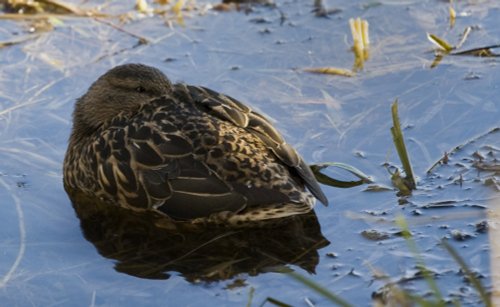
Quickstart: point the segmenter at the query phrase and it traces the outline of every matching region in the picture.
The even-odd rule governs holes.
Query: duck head
[[[92,84],[87,92],[77,100],[73,116],[73,137],[82,136],[93,132],[105,122],[113,118],[121,112],[133,111],[153,98],[171,94],[172,92],[172,85],[168,78],[158,69],[148,66],[140,64],[125,64],[113,68],[100,77]]]

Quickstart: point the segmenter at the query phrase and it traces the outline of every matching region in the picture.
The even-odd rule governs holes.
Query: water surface
[[[328,305],[326,299],[279,272],[242,272],[218,281],[193,281],[180,269],[169,269],[169,279],[147,279],[116,271],[117,258],[102,256],[94,245],[85,239],[78,219],[62,187],[61,167],[71,126],[71,114],[74,102],[98,76],[113,66],[129,62],[140,62],[158,67],[173,80],[203,85],[236,97],[269,117],[308,162],[338,161],[355,166],[371,176],[378,185],[392,186],[384,163],[400,165],[390,135],[390,104],[398,97],[401,119],[415,173],[419,182],[418,190],[403,203],[395,191],[365,192],[366,186],[349,189],[324,188],[331,204],[328,208],[318,205],[315,210],[323,237],[330,243],[318,246],[313,275],[297,263],[284,261],[289,267],[319,283],[356,306],[370,305],[372,293],[380,290],[388,281],[374,279],[374,269],[384,272],[394,281],[403,280],[399,285],[420,294],[427,294],[428,286],[416,274],[415,259],[394,223],[395,216],[405,216],[424,259],[446,298],[458,298],[463,305],[477,305],[478,297],[460,272],[459,267],[439,245],[440,238],[447,238],[487,286],[491,285],[488,234],[475,224],[487,221],[486,210],[498,191],[484,182],[493,174],[473,168],[474,152],[478,151],[493,163],[500,146],[498,130],[489,132],[500,126],[498,102],[500,72],[496,58],[446,56],[435,68],[430,68],[435,57],[425,32],[434,33],[455,43],[466,26],[475,26],[463,49],[495,44],[500,36],[498,17],[500,5],[494,1],[456,3],[458,15],[454,28],[449,27],[447,3],[442,1],[325,1],[325,6],[342,10],[325,18],[314,16],[313,1],[279,1],[275,6],[253,6],[250,11],[214,12],[198,1],[199,10],[184,13],[184,27],[173,21],[170,28],[158,15],[137,17],[121,27],[150,40],[150,44],[138,44],[138,38],[91,18],[65,18],[52,31],[29,33],[30,23],[26,21],[1,20],[0,42],[27,40],[22,43],[0,49],[0,241],[0,296],[3,306],[35,305],[112,306],[202,305],[245,306],[253,293],[252,306],[258,306],[269,296],[295,306]],[[370,22],[370,57],[362,71],[352,78],[304,73],[301,68],[331,66],[351,69],[353,61],[348,23],[350,17],[362,17]],[[460,145],[465,145],[450,156],[450,164],[437,167],[431,176],[425,172],[447,152]],[[112,14],[135,10],[119,1],[102,10]],[[361,233],[373,230],[385,234],[381,240],[369,240]],[[94,7],[98,1],[88,1],[84,7]]]

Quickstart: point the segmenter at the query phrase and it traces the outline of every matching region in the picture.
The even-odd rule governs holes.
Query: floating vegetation
[[[108,20],[97,18],[94,19],[94,20],[103,24],[105,24],[115,29],[116,30],[129,35],[138,39],[138,45],[148,44],[149,42],[149,40],[147,38],[127,30],[120,26],[115,24],[112,22]]]
[[[391,234],[387,232],[380,231],[375,229],[371,229],[367,230],[363,230],[361,233],[361,235],[365,238],[369,240],[376,241],[380,241],[385,240],[390,238]]]
[[[137,39],[138,42],[129,47],[116,52],[97,57],[97,62],[105,57],[111,56],[149,43],[153,40],[132,30],[127,29],[126,24],[141,19],[146,15],[159,17],[165,20],[165,25],[172,27],[175,22],[184,26],[184,17],[183,12],[197,9],[198,7],[194,1],[177,0],[175,1],[159,0],[151,3],[146,0],[136,0],[134,6],[118,12],[112,11],[110,3],[102,5],[91,7],[78,6],[66,3],[66,1],[46,0],[9,0],[5,1],[0,1],[0,20],[10,20],[28,22],[27,33],[36,34],[43,32],[49,32],[65,26],[65,21],[74,18],[87,18],[94,22],[103,24]],[[0,42],[0,48],[8,47],[26,42],[32,40],[36,40],[41,36],[37,35],[28,35],[17,37],[14,39]],[[49,60],[44,60],[53,66],[60,67],[57,61]],[[106,9],[111,12],[105,12]]]
[[[48,0],[8,0],[0,3],[0,10],[5,13],[0,14],[0,19],[20,20],[37,19],[45,19],[53,17],[109,17],[109,15],[101,12],[99,8],[87,9],[80,8],[62,1]]]
[[[450,157],[449,159],[449,154],[448,152],[444,152],[443,157],[434,163],[427,171],[427,173],[431,173],[434,168],[439,165],[448,164]]]
[[[40,14],[44,13],[51,14],[68,14],[81,15],[89,13],[85,11],[66,3],[60,1],[52,0],[8,0],[3,2],[3,10],[10,13],[25,15]]]
[[[394,187],[398,190],[400,195],[403,196],[407,196],[411,194],[411,190],[406,182],[404,177],[403,177],[397,168],[394,172],[390,172],[391,176],[391,181]]]
[[[455,24],[456,18],[456,12],[454,8],[453,7],[453,0],[450,0],[449,12],[449,16],[450,28],[453,28]]]
[[[62,18],[67,17],[109,18],[117,18],[123,22],[134,17],[134,12],[142,14],[148,14],[162,16],[167,16],[173,14],[181,22],[183,18],[182,11],[190,9],[191,7],[188,8],[185,0],[178,0],[174,2],[162,0],[155,1],[156,5],[151,5],[145,0],[135,0],[134,11],[130,11],[118,14],[113,14],[105,13],[101,11],[104,6],[98,6],[94,8],[85,9],[68,4],[61,1],[49,0],[10,0],[1,3],[0,8],[4,13],[0,15],[0,19],[24,20],[31,19],[46,19],[56,17]]]
[[[273,0],[222,0],[222,2],[213,5],[212,9],[217,11],[226,12],[237,10],[238,11],[243,11],[247,13],[253,11],[253,5],[259,5],[273,8],[277,7]]]
[[[488,144],[495,143],[500,132],[500,128],[496,127],[453,148],[445,153],[443,157],[431,165],[427,171],[428,176],[444,176],[446,170],[452,173],[447,173],[450,179],[450,185],[461,185],[471,181],[480,182],[486,186],[490,187],[495,191],[500,191],[500,183],[498,179],[498,174],[500,174],[500,165],[499,161],[500,152],[500,148]],[[430,203],[426,205],[431,208],[437,208],[445,206],[454,206],[455,201],[451,204],[446,202],[442,202]],[[441,169],[438,173],[438,167],[447,164],[456,167]],[[478,147],[478,143],[484,144]]]
[[[38,35],[28,35],[11,41],[7,41],[1,42],[0,40],[0,49],[3,48],[12,46],[23,43],[29,40],[34,39],[38,37]]]
[[[379,184],[370,184],[372,185],[368,185],[364,191],[369,192],[380,192],[389,191],[393,190],[393,188]]]
[[[304,68],[303,71],[322,74],[337,75],[347,77],[353,77],[357,71],[363,70],[364,63],[369,57],[369,47],[370,43],[369,36],[369,25],[367,21],[360,18],[352,19],[349,19],[349,24],[353,41],[353,45],[351,49],[354,54],[354,61],[353,68],[350,70],[342,68],[332,67],[316,67]],[[322,2],[320,1],[314,3],[319,4],[322,6]]]
[[[185,6],[185,0],[179,0],[172,6],[172,10],[176,16],[179,24],[184,25],[184,20],[182,12],[182,10]]]
[[[453,239],[457,241],[465,241],[475,237],[474,235],[463,231],[461,230],[456,229],[452,230],[450,234]]]
[[[355,76],[355,72],[352,71],[347,69],[342,68],[330,67],[320,67],[316,68],[305,68],[304,71],[309,72],[321,74],[340,75],[340,76],[351,77]]]
[[[363,69],[364,63],[369,57],[369,47],[370,43],[369,36],[369,25],[367,21],[359,18],[353,19],[349,19],[349,23],[353,40],[352,50],[355,56],[354,65],[353,71],[358,71]]]
[[[427,36],[427,38],[441,50],[447,53],[448,53],[454,49],[455,47],[452,46],[447,42],[443,39],[433,34],[428,33]]]
[[[142,13],[148,13],[150,10],[148,5],[146,1],[147,0],[137,0],[135,6],[136,10]]]
[[[467,55],[481,57],[499,57],[500,55],[500,54],[495,53],[491,50],[494,49],[500,48],[500,44],[494,44],[496,45],[491,45],[483,47],[475,48],[453,53],[450,54],[453,55]]]
[[[472,30],[472,27],[469,26],[464,29],[459,41],[455,46],[451,44],[444,39],[434,34],[427,33],[427,39],[437,47],[436,52],[435,58],[433,62],[430,66],[432,68],[436,67],[441,61],[445,55],[461,56],[463,55],[467,56],[488,57],[499,57],[500,54],[494,53],[492,49],[500,48],[500,44],[495,44],[482,47],[474,48],[461,51],[456,51],[464,44]]]

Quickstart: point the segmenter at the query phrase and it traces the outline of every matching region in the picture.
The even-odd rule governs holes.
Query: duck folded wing
[[[182,220],[208,216],[215,213],[224,212],[231,212],[236,213],[244,209],[247,205],[247,200],[243,195],[221,180],[202,163],[195,160],[191,155],[186,157],[175,159],[170,159],[164,167],[145,169],[141,171],[144,184],[150,196],[156,198],[156,203],[153,207],[173,218]],[[169,196],[162,195],[166,189],[170,191]]]
[[[181,96],[188,95],[198,104],[200,108],[210,114],[223,120],[231,122],[237,126],[245,129],[256,136],[285,164],[290,167],[291,171],[300,177],[303,182],[315,197],[321,201],[324,205],[328,205],[328,200],[322,191],[310,168],[299,155],[294,148],[287,144],[281,135],[271,124],[266,118],[258,113],[253,111],[247,106],[232,97],[219,93],[204,87],[192,86],[181,84],[178,88],[177,94]]]
[[[126,136],[123,142],[117,141],[118,132],[114,138],[116,147],[123,147],[110,152],[128,151],[130,162],[122,164],[130,167],[129,173],[135,174],[134,182],[138,185],[134,191],[123,191],[130,206],[141,207],[145,205],[137,202],[146,200],[148,207],[156,209],[176,219],[190,219],[205,216],[221,211],[240,212],[246,205],[246,198],[221,180],[203,163],[195,159],[192,153],[193,149],[191,143],[180,134],[162,131],[161,127],[154,126],[143,126],[131,124],[126,127]]]
[[[166,132],[158,126],[140,126],[132,123],[124,128],[115,128],[102,135],[103,140],[95,144],[106,146],[105,150],[95,148],[95,152],[101,153],[99,157],[101,169],[99,173],[99,181],[105,190],[111,195],[117,195],[118,201],[123,202],[129,207],[141,209],[155,209],[162,212],[175,219],[184,220],[208,216],[215,213],[226,212],[237,213],[258,202],[262,204],[271,204],[291,201],[287,196],[277,191],[234,183],[229,183],[225,181],[205,164],[194,157],[192,145],[181,135],[172,132]],[[112,138],[113,142],[106,141]]]

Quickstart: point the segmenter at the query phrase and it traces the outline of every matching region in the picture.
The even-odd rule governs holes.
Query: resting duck
[[[92,84],[87,93],[77,100],[73,116],[73,126],[64,162],[64,186],[70,197],[76,193],[82,193],[119,206],[135,210],[151,210],[179,221],[207,221],[230,225],[240,225],[246,222],[272,220],[309,212],[314,206],[316,198],[326,205],[328,201],[308,166],[301,157],[272,126],[267,119],[235,99],[203,87],[187,85],[182,83],[174,84],[158,69],[140,64],[125,64],[111,69]]]

